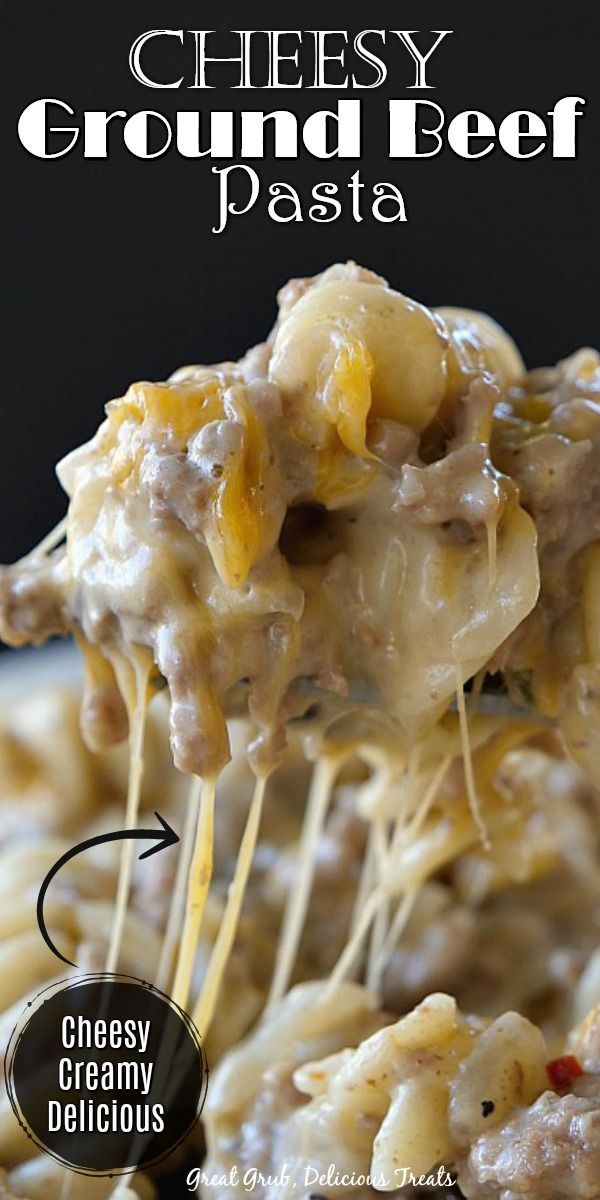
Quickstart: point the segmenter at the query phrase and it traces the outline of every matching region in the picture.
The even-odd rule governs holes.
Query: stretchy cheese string
[[[388,885],[383,886],[379,884],[372,892],[364,904],[358,920],[344,949],[330,976],[325,993],[325,1000],[330,999],[336,989],[348,975],[367,935],[371,924],[375,919],[380,908],[395,890]],[[450,755],[438,767],[410,825],[403,831],[409,842],[415,838],[420,826],[433,802],[451,761]],[[386,960],[398,937],[411,909],[415,896],[410,903],[402,904],[395,918],[380,954],[379,960],[375,965],[375,973],[381,973]],[[400,839],[397,834],[392,839],[387,861],[384,871],[384,877],[390,878],[394,858],[399,848]],[[403,891],[401,883],[396,890]]]
[[[468,716],[474,716],[478,714],[483,687],[487,673],[487,668],[484,667],[473,677],[471,690],[468,697],[465,702]]]
[[[195,828],[195,840],[188,878],[186,908],[179,955],[172,995],[174,1002],[183,1008],[187,1007],[199,935],[212,875],[214,839],[214,813],[216,782],[214,778],[193,781],[199,789],[199,807]],[[111,1194],[111,1200],[128,1200],[128,1181],[136,1173],[134,1169],[124,1176]],[[198,809],[196,787],[192,788],[193,811]]]
[[[323,1002],[327,1003],[347,977],[361,948],[380,905],[390,893],[386,888],[378,886],[370,895],[363,909],[355,929],[331,972],[324,990]]]
[[[233,946],[258,836],[267,777],[261,775],[256,782],[246,823],[236,862],[234,876],[229,888],[226,906],[211,955],[202,989],[193,1013],[193,1019],[202,1039],[206,1036],[212,1019],[221,984]]]
[[[417,836],[435,800],[453,759],[453,755],[447,755],[440,763],[435,771],[431,780],[410,821],[401,828],[396,830],[390,850],[389,862],[392,863],[401,846],[409,845]]]
[[[290,888],[283,920],[267,1008],[277,1002],[288,988],[304,925],[314,875],[318,843],[322,833],[336,775],[340,765],[340,755],[319,757],[314,769],[308,798],[298,854],[299,873],[296,886]]]
[[[374,885],[376,852],[375,847],[375,827],[370,823],[366,849],[364,855],[355,899],[349,926],[349,936],[352,936],[359,922],[365,905]]]
[[[396,828],[392,841],[385,870],[389,873],[401,845],[405,847],[415,840],[433,804],[452,761],[452,756],[446,756],[438,766],[410,822],[401,829]],[[419,892],[419,888],[413,889],[404,896],[396,912],[386,937],[380,947],[379,956],[372,964],[372,981],[371,985],[377,994],[380,989],[381,975],[403,932],[409,919]]]
[[[420,886],[407,891],[401,900],[390,926],[387,937],[382,947],[379,961],[375,965],[375,974],[380,980],[386,965],[399,942],[402,935],[405,930],[413,910],[415,903],[420,891]]]
[[[456,678],[456,692],[460,729],[462,754],[467,794],[471,813],[483,846],[488,851],[491,847],[489,836],[482,815],[474,777],[468,726],[468,720],[460,665],[457,660],[455,664]]]
[[[170,985],[176,949],[179,941],[184,910],[187,885],[191,867],[199,810],[200,795],[202,783],[198,777],[194,777],[190,786],[186,809],[186,818],[182,837],[174,886],[156,977],[156,987],[165,992]]]
[[[202,781],[199,811],[194,848],[189,875],[185,914],[180,949],[172,995],[176,1004],[185,1009],[188,1002],[191,982],[200,929],[212,875],[214,835],[214,813],[216,782],[214,778],[208,777]]]
[[[185,1009],[188,1000],[199,934],[212,874],[214,834],[214,808],[216,781],[193,777],[188,799],[188,808],[171,905],[157,973],[157,987],[167,987],[172,967],[173,953],[181,934],[180,950],[172,996],[175,1002]],[[109,1200],[127,1200],[134,1195],[127,1185],[137,1172],[135,1167],[117,1182]],[[185,907],[185,914],[182,932],[181,919]]]
[[[400,848],[400,844],[407,846],[415,840],[435,800],[452,761],[452,756],[448,755],[440,763],[424,793],[410,822],[401,829],[396,829],[390,849],[387,866],[388,873]],[[379,961],[374,964],[374,977],[380,977],[405,928],[415,903],[419,889],[413,889],[403,897],[396,912],[385,941],[381,948]]]
[[[130,756],[128,786],[125,817],[125,829],[134,829],[137,825],[144,765],[143,751],[146,720],[148,683],[150,670],[147,660],[137,656],[134,658],[135,700],[132,707],[130,695],[124,692],[130,716],[130,731],[129,750]],[[113,974],[117,969],[131,884],[134,849],[137,843],[132,839],[126,839],[122,843],[113,922],[106,964],[106,971]],[[121,678],[121,687],[123,679],[122,667],[114,663]]]
[[[49,553],[58,546],[65,536],[67,531],[67,516],[64,516],[57,524],[21,561],[22,564],[31,562]]]
[[[156,978],[156,986],[163,991],[168,989],[176,946],[179,940],[187,886],[189,880],[196,830],[198,824],[199,808],[202,780],[197,777],[192,778],[187,803],[186,821],[182,838],[174,887]],[[134,1167],[120,1178],[110,1196],[110,1200],[138,1200],[129,1188],[129,1182],[134,1178],[137,1168]],[[158,1055],[160,1059],[162,1045]]]
[[[418,793],[419,781],[419,772],[423,751],[423,743],[417,743],[410,752],[402,781],[398,806],[388,850],[388,864],[393,862],[401,846],[407,839],[407,828],[409,815],[412,810],[414,795]]]
[[[348,929],[348,940],[352,939],[361,920],[364,909],[375,884],[375,866],[376,862],[375,841],[375,832],[373,824],[370,824],[366,848],[363,858],[357,890]],[[358,953],[355,960],[348,969],[348,978],[354,978],[357,972],[359,964]]]
[[[372,926],[366,972],[366,987],[375,994],[379,992],[381,952],[387,936],[389,916],[389,898],[379,906]],[[374,820],[375,866],[377,877],[381,879],[389,848],[386,833],[386,823],[380,819]]]

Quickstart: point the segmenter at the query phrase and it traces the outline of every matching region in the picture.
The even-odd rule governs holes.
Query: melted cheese
[[[209,777],[202,784],[199,812],[195,842],[188,879],[188,891],[184,916],[179,955],[172,992],[174,1002],[185,1010],[188,1004],[197,945],[212,874],[213,859],[215,780]]]
[[[290,891],[282,929],[269,997],[269,1004],[275,1004],[288,988],[305,920],[314,873],[318,843],[322,833],[336,775],[340,765],[338,758],[325,756],[318,759],[314,769],[313,778],[308,798],[298,857],[298,878],[295,887]]]
[[[262,776],[257,779],[245,827],[236,862],[234,876],[229,888],[226,906],[206,972],[199,998],[193,1012],[193,1019],[200,1036],[204,1038],[210,1026],[222,981],[233,946],[258,837],[267,777]]]
[[[191,876],[191,869],[199,811],[199,807],[202,781],[195,776],[191,781],[188,795],[184,830],[181,839],[175,880],[163,942],[155,980],[157,988],[162,991],[168,991],[172,978],[173,965],[180,938],[184,915],[188,880]]]
[[[559,671],[549,659],[539,624],[540,560],[545,621],[561,607],[564,561],[539,549],[544,533],[543,484],[534,477],[535,457],[520,474],[514,451],[535,453],[544,435],[567,441],[575,463],[598,420],[592,396],[600,366],[588,356],[562,369],[556,403],[523,383],[524,367],[512,342],[489,318],[459,310],[429,311],[351,264],[311,281],[283,311],[269,344],[240,363],[187,369],[165,384],[138,383],[111,405],[95,439],[63,463],[59,474],[71,498],[69,515],[8,580],[1,581],[0,621],[18,643],[40,628],[73,630],[85,652],[88,699],[84,712],[90,744],[121,737],[116,686],[130,718],[130,767],[126,824],[136,824],[143,767],[144,720],[150,695],[165,681],[171,701],[171,743],[176,764],[194,777],[171,907],[157,975],[178,1003],[192,1008],[203,1037],[210,1027],[239,924],[259,830],[267,775],[276,768],[288,723],[294,718],[314,719],[318,752],[297,855],[297,878],[283,916],[269,998],[271,1010],[286,992],[294,973],[314,882],[317,856],[340,766],[357,751],[372,774],[357,794],[357,811],[370,827],[349,936],[325,989],[329,997],[360,967],[375,992],[426,880],[464,853],[510,875],[507,846],[527,829],[527,812],[509,829],[493,778],[501,756],[532,735],[532,722],[469,720],[463,685],[514,656],[515,634],[531,616],[536,636],[519,652],[536,677],[537,705],[560,721],[572,746],[600,772],[589,744],[599,722],[597,690],[600,661],[598,546],[577,545],[577,611],[560,612]],[[250,753],[258,776],[223,915],[202,985],[193,996],[194,964],[211,881],[216,778],[229,754],[226,714],[247,707],[256,730]],[[130,889],[133,842],[123,847],[107,967],[116,971]],[[590,390],[587,407],[560,412],[567,388]],[[577,691],[577,704],[560,716],[564,681]],[[530,854],[527,869],[544,871],[546,859]],[[35,591],[39,572],[46,572],[46,591]],[[67,528],[67,547],[55,552]]]
[[[150,668],[146,655],[135,658],[133,678],[126,690],[130,719],[130,755],[128,788],[125,815],[125,829],[134,830],[137,825],[144,766],[144,733],[148,702],[147,693]],[[106,972],[113,973],[117,971],[131,882],[134,850],[137,843],[132,839],[125,839],[122,844],[120,865],[111,938],[106,961]],[[117,669],[123,679],[123,664],[119,661]]]

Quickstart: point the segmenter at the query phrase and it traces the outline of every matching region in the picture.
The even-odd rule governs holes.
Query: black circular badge
[[[187,1136],[200,1115],[206,1092],[208,1072],[197,1033],[189,1017],[172,1000],[146,983],[123,976],[98,974],[53,985],[27,1006],[11,1037],[5,1060],[5,1079],[10,1102],[21,1126],[38,1147],[71,1168],[84,1173],[115,1175],[137,1167],[149,1167],[167,1156]]]

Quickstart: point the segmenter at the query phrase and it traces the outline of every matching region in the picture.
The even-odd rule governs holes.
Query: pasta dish
[[[57,467],[69,504],[66,520],[21,562],[0,570],[0,637],[14,647],[71,635],[82,653],[82,696],[58,689],[0,713],[0,794],[3,812],[0,1008],[7,1035],[24,1004],[57,969],[36,928],[32,890],[72,837],[114,826],[116,805],[130,828],[156,797],[181,834],[178,858],[136,871],[131,842],[104,848],[82,868],[74,860],[47,902],[55,942],[93,970],[143,972],[190,1012],[206,1045],[211,1074],[200,1142],[192,1147],[200,1194],[227,1200],[248,1194],[243,1172],[254,1172],[253,1194],[263,1200],[417,1195],[475,1200],[597,1200],[600,1196],[600,823],[600,355],[584,348],[553,368],[528,371],[509,335],[484,314],[456,308],[429,309],[395,291],[374,273],[348,262],[282,288],[275,330],[238,362],[180,368],[166,383],[137,383],[108,407],[98,433]],[[53,1160],[34,1157],[5,1097],[0,1103],[0,1196],[64,1200],[64,1171]],[[69,1199],[146,1200],[162,1182],[139,1175],[120,1182],[73,1178]]]

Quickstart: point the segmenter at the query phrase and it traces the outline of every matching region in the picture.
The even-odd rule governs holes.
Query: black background
[[[26,551],[59,517],[65,505],[52,466],[65,451],[91,435],[102,416],[102,404],[136,378],[163,378],[180,363],[231,358],[262,337],[274,319],[274,291],[290,275],[313,273],[334,260],[352,257],[382,272],[399,288],[427,302],[462,304],[489,310],[515,334],[530,365],[554,360],[581,344],[599,343],[597,300],[600,237],[598,215],[600,108],[597,6],[589,0],[551,6],[544,0],[378,3],[202,4],[186,0],[13,0],[2,15],[3,82],[0,219],[4,263],[1,289],[3,353],[0,467],[0,560],[9,561]],[[368,28],[454,29],[429,63],[435,90],[424,94],[444,107],[449,117],[463,108],[481,108],[498,121],[516,107],[546,113],[561,95],[582,95],[588,103],[580,124],[578,160],[554,161],[548,152],[531,162],[511,161],[500,151],[478,162],[461,161],[450,152],[418,164],[386,160],[388,98],[409,98],[415,68],[401,46],[387,52],[393,66],[386,88],[357,93],[365,106],[366,148],[361,168],[365,184],[391,179],[405,192],[409,223],[380,226],[369,217],[359,226],[348,216],[333,225],[273,224],[262,203],[219,238],[209,231],[215,222],[217,190],[209,161],[183,161],[175,151],[153,162],[136,161],[124,150],[116,129],[109,162],[84,160],[80,149],[54,162],[35,161],[18,143],[16,128],[20,111],[37,97],[58,97],[76,109],[157,108],[170,115],[180,108],[291,108],[302,114],[352,96],[351,91],[150,91],[133,80],[127,62],[134,37],[151,28],[254,28],[274,17],[277,27],[364,29]],[[288,179],[306,195],[314,182],[327,179],[346,183],[357,164],[314,161],[306,156],[298,162],[270,162],[260,167],[265,190],[273,180]],[[159,57],[166,74],[177,66],[174,46]]]

